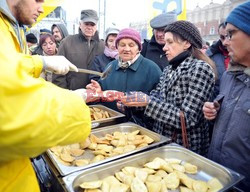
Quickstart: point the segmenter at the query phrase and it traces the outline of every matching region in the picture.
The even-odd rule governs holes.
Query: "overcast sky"
[[[106,28],[115,23],[118,27],[122,28],[124,27],[128,27],[129,23],[132,22],[140,21],[148,19],[150,16],[150,8],[152,5],[153,0],[106,0]],[[101,11],[102,13],[103,4],[104,0],[64,0],[63,7],[67,13],[67,20],[74,20],[80,16],[80,11],[83,9],[93,9],[99,12],[99,2],[101,2]],[[187,9],[191,10],[195,8],[197,4],[201,7],[203,7],[211,2],[211,0],[186,0],[187,5]],[[213,0],[214,4],[215,3],[223,4],[224,0]],[[159,2],[163,2],[163,0],[154,0]]]

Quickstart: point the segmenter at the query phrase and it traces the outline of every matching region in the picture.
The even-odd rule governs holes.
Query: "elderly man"
[[[208,157],[215,161],[240,173],[244,175],[245,179],[239,186],[240,189],[244,191],[249,191],[250,187],[250,173],[249,169],[250,155],[250,128],[249,124],[250,120],[250,11],[250,1],[247,2],[235,8],[229,15],[226,20],[226,39],[224,43],[228,50],[232,60],[228,67],[228,71],[224,73],[221,81],[220,92],[214,102],[206,102],[203,107],[204,114],[207,119],[211,120],[216,118],[213,135]]]
[[[56,41],[57,48],[59,47],[60,43],[64,38],[68,36],[68,32],[67,29],[64,24],[53,24],[51,28],[52,35],[53,35]]]
[[[96,11],[92,10],[82,10],[81,13],[81,18],[79,30],[79,34],[68,36],[61,44],[59,48],[58,55],[63,55],[70,61],[75,64],[78,68],[91,69],[92,62],[95,56],[103,53],[105,45],[103,41],[99,39],[97,28],[98,17]],[[90,81],[87,74],[70,72],[66,75],[54,75],[52,82],[61,87],[73,90],[80,88],[84,88]]]
[[[81,98],[74,92],[62,89],[38,77],[43,70],[48,70],[58,73],[64,74],[68,72],[70,68],[76,70],[78,69],[62,56],[32,56],[28,54],[23,25],[30,25],[36,22],[37,18],[43,11],[42,5],[44,0],[35,1],[33,0],[0,0],[0,35],[1,39],[0,48],[0,130],[0,191],[5,192],[10,192],[29,191],[36,192],[40,191],[37,181],[36,176],[29,159],[42,153],[52,146],[74,143],[84,140],[90,132],[90,114],[89,109]]]
[[[165,43],[164,37],[165,33],[164,32],[164,28],[169,24],[175,21],[176,21],[177,17],[175,13],[171,12],[167,13],[163,13],[155,17],[150,21],[150,25],[153,30],[153,35],[150,40],[145,39],[143,45],[143,47],[141,53],[143,56],[155,62],[160,68],[161,70],[165,69],[163,68],[168,65],[168,61],[164,51],[163,50]]]

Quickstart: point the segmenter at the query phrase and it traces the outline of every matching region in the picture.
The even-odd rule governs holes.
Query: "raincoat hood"
[[[12,24],[18,25],[18,23],[14,16],[12,14],[9,8],[6,0],[2,0],[1,2],[0,0],[0,12],[1,12],[6,16],[7,16]]]
[[[18,23],[18,22],[13,15],[10,10],[6,0],[2,0],[1,2],[0,0],[0,12],[6,16],[9,22],[13,28],[17,36],[19,43],[19,44],[21,48],[24,52],[28,53],[28,49],[26,43],[23,43],[22,38],[22,34],[20,34],[20,29],[21,27],[24,31],[24,26]]]

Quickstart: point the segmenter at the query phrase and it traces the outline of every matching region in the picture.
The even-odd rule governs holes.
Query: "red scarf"
[[[219,47],[224,57],[224,62],[225,68],[227,71],[229,63],[230,62],[230,58],[228,54],[229,54],[227,50],[222,48],[223,47]]]

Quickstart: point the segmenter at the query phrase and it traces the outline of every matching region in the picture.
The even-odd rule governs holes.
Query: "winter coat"
[[[94,59],[92,66],[92,70],[100,72],[103,72],[108,63],[109,63],[114,60],[116,59],[114,58],[109,57],[104,54],[102,54],[97,56]],[[100,77],[96,75],[89,75],[89,78],[92,79],[96,80],[97,82],[100,78]]]
[[[220,49],[221,46],[222,48],[222,44],[220,40],[219,40],[209,48],[206,52],[207,56],[211,58],[209,59],[212,59],[216,66],[218,77],[215,84],[214,97],[214,98],[219,94],[220,84],[220,80],[223,74],[226,70],[224,62],[225,58],[225,57]]]
[[[96,33],[92,38],[90,41],[90,45],[88,45],[88,41],[83,35],[81,31],[79,31],[79,34],[69,36],[64,39],[59,46],[58,55],[62,55],[64,56],[75,65],[79,68],[87,69],[91,69],[93,60],[95,56],[102,54],[105,46],[103,41],[99,39],[97,31]],[[70,72],[65,75],[57,75],[53,74],[52,81],[55,84],[63,88],[74,90],[81,88],[85,88],[88,83],[90,83],[89,77],[88,74],[83,73],[71,72]]]
[[[250,67],[246,68],[239,65],[229,66],[228,70],[223,76],[221,80],[221,86],[219,96],[215,99],[220,102],[221,106],[215,122],[211,145],[210,146],[208,157],[213,160],[244,175],[246,179],[240,187],[245,191],[249,191],[250,187],[250,123]]]
[[[138,91],[140,91],[149,94],[149,93],[156,85],[159,81],[160,76],[162,72],[161,71],[159,67],[152,61],[140,55],[136,61],[130,66],[126,69],[123,69],[118,66],[118,60],[113,61],[108,65],[112,65],[112,70],[107,78],[103,80],[100,80],[99,82],[102,88],[102,90],[115,90],[123,92]],[[118,110],[115,102],[111,103],[106,103],[107,106],[112,108],[116,110]]]
[[[171,138],[176,134],[176,143],[183,145],[182,140],[182,136],[180,116],[180,109],[184,112],[189,145],[191,150],[195,152],[203,155],[207,153],[209,141],[208,132],[208,127],[203,115],[202,110],[204,102],[210,99],[214,85],[214,74],[211,67],[205,62],[189,56],[183,61],[179,65],[176,69],[173,69],[173,65],[170,65],[165,68],[156,89],[152,90],[150,94],[151,101],[150,101],[145,110],[145,115],[152,118],[154,120],[153,131],[168,137]]]
[[[23,29],[21,28],[9,10],[6,0],[0,2],[0,37],[1,41],[0,46],[0,124],[0,191],[9,192],[30,191],[35,192],[39,192],[39,186],[29,158],[34,157],[42,153],[47,149],[56,145],[64,145],[77,142],[85,139],[90,132],[90,113],[88,108],[79,96],[58,87],[46,81],[39,77],[43,66],[42,60],[40,56],[29,56]]]
[[[142,44],[142,49],[141,53],[144,57],[149,59],[155,62],[160,68],[163,72],[164,66],[165,68],[168,64],[169,63],[165,55],[165,52],[163,50],[164,45],[161,45],[156,42],[154,34],[151,39],[152,40],[146,40],[145,38],[143,45]]]

